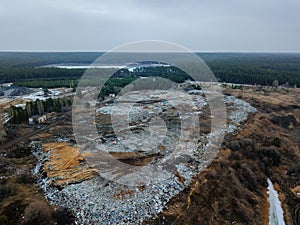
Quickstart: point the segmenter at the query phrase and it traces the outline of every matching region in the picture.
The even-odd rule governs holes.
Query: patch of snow
[[[14,106],[16,107],[20,107],[24,109],[26,107],[26,103],[21,103],[23,104],[18,104]]]
[[[279,201],[279,196],[277,192],[274,188],[272,181],[268,178],[267,183],[268,181],[268,193],[269,197],[268,198],[270,206],[269,213],[269,225],[285,225],[284,217],[283,215],[283,211],[280,200]]]
[[[49,89],[48,95],[49,96],[45,97],[44,92],[41,88],[39,89],[33,93],[27,95],[21,96],[19,96],[23,99],[29,100],[27,99],[29,99],[33,101],[36,101],[37,99],[45,101],[46,100],[49,98],[50,98],[54,99],[59,97],[62,94],[61,91],[54,89]]]
[[[11,119],[8,113],[3,113],[2,116],[3,119],[4,117],[3,121],[3,124],[5,124]]]

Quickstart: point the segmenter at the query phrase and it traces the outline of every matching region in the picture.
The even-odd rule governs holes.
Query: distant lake
[[[160,63],[147,62],[143,63],[127,63],[126,65],[106,64],[78,64],[74,63],[64,64],[51,64],[43,66],[38,67],[41,68],[52,68],[71,69],[88,69],[92,68],[111,69],[109,68],[118,69],[127,68],[131,71],[134,69],[142,67],[167,67],[171,66],[166,64]]]
[[[105,65],[87,64],[49,64],[51,65],[47,65],[39,67],[40,68],[53,68],[70,69],[83,69],[96,68],[100,68],[105,69],[114,68],[121,69],[127,67],[123,65]]]

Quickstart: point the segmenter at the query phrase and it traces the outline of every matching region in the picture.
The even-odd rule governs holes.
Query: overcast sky
[[[0,50],[29,51],[105,51],[117,46],[128,42],[144,40],[162,40],[174,42],[184,46],[194,51],[210,52],[214,51],[261,52],[300,52],[300,0],[192,0],[188,1],[164,0],[121,0],[117,1],[111,0],[0,0]]]

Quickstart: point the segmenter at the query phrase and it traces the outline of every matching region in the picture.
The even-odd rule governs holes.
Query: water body
[[[283,211],[279,197],[278,193],[274,188],[272,181],[268,178],[267,183],[268,181],[268,193],[269,197],[268,198],[270,206],[269,211],[269,225],[285,225],[284,217],[283,215]]]
[[[84,64],[77,65],[71,64],[50,64],[52,65],[47,65],[42,67],[51,68],[69,69],[86,69],[95,68],[108,69],[113,68],[120,69],[125,68],[125,66],[119,65],[102,65]]]
[[[171,66],[163,63],[153,62],[142,62],[140,63],[129,63],[125,65],[111,64],[79,64],[75,63],[57,64],[53,64],[42,66],[44,68],[51,68],[70,69],[89,69],[93,68],[102,69],[109,69],[113,68],[114,69],[119,69],[126,68],[132,71],[138,68],[149,67],[169,67]]]

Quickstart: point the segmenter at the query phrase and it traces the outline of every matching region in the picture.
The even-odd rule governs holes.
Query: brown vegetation
[[[60,143],[49,143],[43,145],[43,152],[50,152],[51,155],[49,161],[45,163],[43,169],[46,173],[52,184],[56,186],[63,186],[67,184],[73,183],[77,183],[87,179],[92,178],[95,174],[95,170],[91,169],[84,161],[83,157],[77,148],[71,146],[67,143],[62,142]]]
[[[28,204],[24,211],[24,219],[23,223],[26,225],[33,225],[31,224],[40,225],[48,225],[51,218],[51,212],[50,208],[46,202],[44,201],[34,200],[34,201]]]
[[[297,186],[300,174],[300,156],[299,152],[300,136],[299,112],[300,90],[296,89],[282,93],[264,92],[252,88],[243,90],[235,90],[227,89],[226,94],[234,95],[247,101],[260,111],[250,118],[241,132],[237,136],[227,135],[224,140],[223,147],[214,161],[202,174],[196,176],[194,182],[184,191],[170,201],[167,208],[154,220],[145,222],[145,224],[168,224],[220,224],[224,225],[235,224],[268,224],[267,181],[267,176],[274,182],[282,202],[286,224],[293,224],[294,216],[294,209],[297,203]]]
[[[17,125],[9,125],[4,127],[10,131],[4,143],[8,143],[1,146],[0,151],[0,220],[0,224],[11,225],[26,224],[57,224],[62,225],[73,224],[74,219],[68,210],[55,210],[55,207],[48,205],[43,193],[36,184],[36,180],[31,171],[36,166],[36,159],[31,153],[31,148],[29,144],[31,140],[37,140],[48,141],[53,135],[58,136],[67,134],[70,135],[69,125],[70,121],[64,119],[67,114],[59,115],[63,119],[59,119],[48,126],[49,130],[44,136],[43,133],[47,129],[40,129],[36,126],[29,126],[25,124]],[[53,129],[58,124],[63,125],[64,129]],[[32,210],[36,208],[40,210]]]
[[[195,176],[194,182],[181,193],[170,201],[167,208],[154,221],[146,221],[145,224],[201,224],[229,224],[268,224],[268,205],[266,193],[267,177],[271,179],[279,191],[285,215],[286,224],[293,224],[293,220],[297,217],[295,209],[299,203],[300,146],[300,93],[299,89],[272,92],[269,88],[265,90],[249,88],[242,90],[227,89],[225,93],[244,99],[258,109],[258,113],[250,118],[241,132],[237,136],[226,135],[222,148],[214,162],[202,174]],[[34,158],[30,153],[26,145],[20,143],[6,150],[8,157],[0,157],[0,171],[1,175],[0,184],[0,224],[72,224],[72,215],[65,209],[55,209],[47,204],[42,193],[34,182],[34,178],[28,174],[35,164]],[[44,165],[44,170],[54,185],[63,186],[69,183],[79,182],[94,176],[95,172],[85,163],[84,158],[76,148],[67,143],[54,143],[44,144],[44,150],[51,153],[50,161]],[[113,157],[123,162],[135,165],[146,165],[159,156],[149,156],[138,154],[111,153]],[[66,136],[71,134],[71,126],[63,121],[50,128],[45,135],[41,134],[32,138],[36,138],[44,141],[51,137]],[[20,137],[28,131],[20,125],[12,129],[16,131],[10,138]],[[115,197],[124,199],[130,192],[121,192]],[[183,182],[181,175],[177,174],[178,179]],[[43,221],[39,220],[39,216],[46,218]]]

